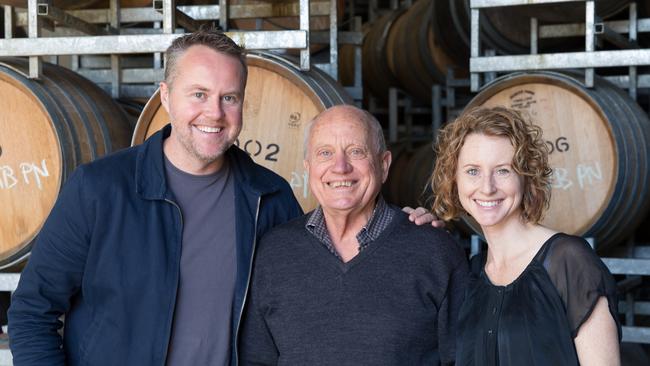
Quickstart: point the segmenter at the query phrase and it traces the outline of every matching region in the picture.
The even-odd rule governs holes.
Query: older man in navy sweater
[[[241,360],[244,365],[427,365],[453,364],[457,310],[462,300],[467,274],[465,253],[445,231],[428,226],[420,227],[410,224],[407,215],[385,202],[379,193],[391,163],[391,154],[386,149],[381,127],[371,114],[352,106],[336,106],[323,112],[312,121],[308,129],[304,164],[309,173],[311,190],[321,205],[317,209],[302,217],[275,228],[262,239],[255,262],[249,303],[246,311],[241,341]]]

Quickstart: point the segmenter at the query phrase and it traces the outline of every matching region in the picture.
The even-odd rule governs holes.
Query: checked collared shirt
[[[368,222],[360,231],[356,236],[359,246],[359,251],[361,251],[369,245],[372,241],[376,240],[379,236],[389,225],[395,215],[395,211],[388,206],[380,194],[377,200],[376,205]],[[313,235],[334,255],[338,258],[340,257],[334,245],[328,232],[323,211],[320,205],[311,214],[304,227]]]

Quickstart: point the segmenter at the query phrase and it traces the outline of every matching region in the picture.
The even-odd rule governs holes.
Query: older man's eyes
[[[316,156],[322,159],[330,158],[333,154],[331,151],[327,150],[319,150],[318,152],[317,150]]]
[[[361,148],[353,148],[348,150],[348,154],[351,158],[355,159],[362,158],[366,157],[367,154],[365,149]]]

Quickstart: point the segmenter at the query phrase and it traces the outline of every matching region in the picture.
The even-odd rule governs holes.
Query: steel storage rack
[[[42,0],[27,0],[28,8],[24,11],[4,6],[5,39],[0,39],[0,56],[30,56],[30,77],[37,79],[41,71],[41,57],[73,56],[72,69],[100,84],[110,82],[110,92],[113,97],[148,97],[155,90],[154,86],[134,88],[135,84],[159,82],[162,78],[161,55],[174,38],[184,31],[195,30],[204,21],[218,19],[223,30],[229,19],[240,19],[279,16],[298,16],[300,20],[300,29],[269,31],[231,31],[226,33],[237,43],[253,50],[300,49],[300,68],[308,71],[311,65],[309,47],[310,43],[309,16],[330,16],[330,31],[314,33],[315,41],[330,44],[330,62],[318,66],[336,79],[337,73],[337,45],[339,41],[336,1],[317,1],[301,0],[297,3],[273,4],[227,5],[225,0],[221,0],[219,5],[201,5],[175,6],[173,0],[155,0],[150,8],[120,8],[119,1],[111,0],[109,9],[61,10]],[[124,69],[120,63],[120,56],[154,53],[154,67]],[[111,67],[100,71],[79,69],[77,55],[83,55],[92,63],[104,63]],[[356,44],[362,43],[359,32],[341,32],[341,41]],[[28,38],[13,38],[13,26],[26,26]],[[121,27],[121,23],[151,23],[155,26],[150,29]],[[99,55],[110,55],[110,62],[100,61]],[[176,24],[185,27],[177,30]],[[60,26],[54,27],[54,21]]]
[[[650,49],[639,49],[636,43],[638,32],[650,32],[650,19],[637,19],[636,3],[631,3],[629,20],[607,22],[597,21],[594,0],[471,0],[471,44],[470,73],[472,91],[478,91],[481,86],[480,75],[484,73],[506,72],[530,70],[585,69],[585,84],[588,88],[593,86],[594,67],[613,67],[624,66],[631,67],[629,78],[618,78],[622,82],[627,82],[632,91],[639,85],[637,81],[643,81],[643,87],[649,87],[648,76],[638,77],[635,70],[637,66],[650,65]],[[567,3],[581,3],[585,3],[585,24],[539,25],[536,18],[531,18],[530,55],[481,55],[481,48],[479,16],[481,9],[522,5],[531,5]],[[538,54],[538,39],[544,38],[569,37],[567,36],[585,35],[585,52],[566,52]],[[603,37],[622,47],[632,49],[599,51],[595,49],[597,37]],[[629,33],[628,39],[622,37],[620,33]]]

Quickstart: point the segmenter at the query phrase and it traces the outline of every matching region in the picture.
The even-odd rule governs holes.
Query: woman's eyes
[[[511,170],[507,168],[499,168],[493,173],[497,176],[506,176],[510,174]],[[480,173],[479,169],[475,168],[470,168],[466,170],[466,173],[471,176],[478,176],[481,174]]]
[[[466,170],[466,173],[472,176],[477,176],[479,173],[478,169],[474,168],[471,168]]]

